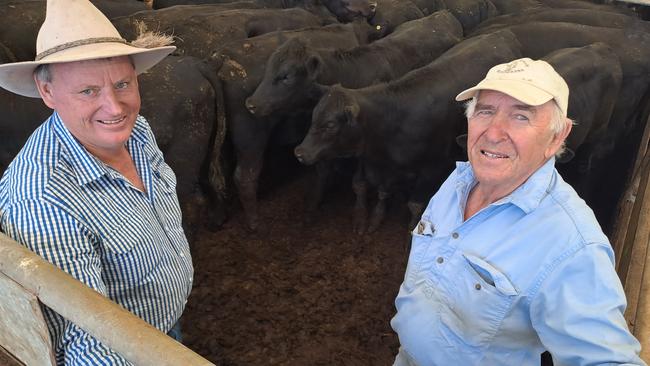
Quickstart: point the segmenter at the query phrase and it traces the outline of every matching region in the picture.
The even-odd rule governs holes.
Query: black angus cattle
[[[477,26],[484,21],[500,14],[498,10],[490,0],[413,0],[426,15],[433,11],[447,9],[458,19],[462,26],[465,34],[467,34]],[[433,10],[425,11],[421,6],[427,6]]]
[[[230,40],[243,39],[278,30],[297,29],[306,27],[323,25],[323,21],[315,15],[303,9],[297,8],[288,9],[239,9],[233,10],[205,12],[200,15],[188,8],[186,14],[180,13],[174,16],[158,16],[159,12],[171,11],[166,9],[155,11],[140,12],[126,17],[115,18],[111,20],[122,36],[127,39],[135,39],[140,30],[143,23],[147,30],[160,32],[173,35],[177,49],[174,54],[187,55],[203,58],[210,56],[215,50]],[[203,4],[202,8],[209,7]]]
[[[0,42],[10,49],[19,61],[25,61],[34,60],[36,40],[39,29],[45,18],[45,14],[46,2],[38,0],[28,1],[12,0],[14,1],[0,1],[0,17],[3,21],[0,22]],[[93,4],[109,18],[126,15],[147,9],[143,2],[132,0],[92,0]]]
[[[375,14],[367,21],[379,31],[378,38],[381,38],[393,32],[394,29],[401,24],[406,22],[424,17],[424,14],[417,5],[409,0],[378,0]]]
[[[192,240],[200,224],[208,218],[211,227],[220,225],[224,219],[224,208],[220,200],[223,190],[223,177],[218,170],[212,178],[207,176],[206,158],[211,157],[212,145],[218,150],[226,129],[222,120],[219,124],[217,112],[220,90],[214,71],[201,61],[191,57],[169,56],[147,72],[138,76],[142,99],[141,113],[150,123],[158,144],[165,156],[166,161],[175,171],[177,178],[177,190],[183,214],[183,224],[189,239]],[[39,99],[19,96],[0,88],[0,110],[4,123],[0,124],[0,134],[3,138],[0,148],[0,174],[4,171],[29,136],[52,112]]]
[[[295,155],[302,163],[311,164],[320,160],[356,155],[360,160],[360,168],[355,175],[354,190],[357,196],[355,211],[354,228],[357,233],[366,232],[366,208],[367,182],[378,187],[378,200],[371,217],[368,231],[376,230],[384,217],[386,206],[386,200],[396,183],[411,176],[416,181],[410,193],[408,206],[411,212],[411,228],[420,216],[428,200],[451,168],[457,156],[453,137],[465,126],[462,109],[454,99],[455,94],[480,81],[491,66],[521,57],[519,45],[515,37],[509,31],[501,31],[463,41],[456,45],[430,64],[410,72],[396,80],[356,90],[335,86],[326,93],[314,109],[312,123],[306,138],[295,150]]]
[[[626,7],[621,5],[607,4],[599,4],[591,1],[581,0],[539,0],[539,2],[546,6],[558,8],[569,9],[571,8],[576,9],[584,9],[593,10],[608,11],[619,12],[624,14],[637,16],[634,11]]]
[[[536,0],[489,0],[496,8],[499,14],[514,14],[530,9],[534,8],[543,7],[540,1]]]
[[[329,49],[310,47],[298,37],[286,42],[271,55],[267,63],[263,79],[250,97],[246,101],[246,106],[253,115],[264,117],[272,114],[277,117],[298,111],[304,111],[310,114],[317,101],[322,97],[323,89],[319,84],[328,85],[339,84],[349,88],[358,88],[381,82],[393,80],[411,70],[426,65],[462,39],[462,28],[454,16],[446,9],[425,17],[404,23],[388,36],[369,44],[350,49],[333,48]]]
[[[376,7],[376,2],[367,0],[265,0],[258,0],[254,2],[263,8],[290,8],[297,7],[305,9],[315,13],[322,13],[321,7],[323,6],[341,22],[348,22],[357,17],[369,18],[373,15]],[[235,4],[234,0],[155,0],[153,4],[153,9],[160,9],[180,5],[224,4],[230,3]]]
[[[236,163],[233,178],[245,214],[248,228],[258,230],[260,223],[257,206],[258,179],[263,165],[265,152],[268,145],[285,145],[300,141],[308,127],[309,116],[297,116],[299,123],[292,120],[282,121],[277,119],[261,120],[250,114],[245,107],[244,101],[255,89],[264,75],[265,64],[270,55],[286,40],[297,37],[305,38],[308,43],[325,47],[353,47],[358,45],[355,24],[336,24],[328,26],[291,31],[276,32],[243,40],[230,42],[214,53],[212,60],[220,66],[218,74],[223,86],[229,138],[234,151]],[[277,138],[269,142],[272,131]]]
[[[564,177],[578,192],[582,198],[589,202],[594,200],[590,193],[589,188],[593,185],[591,173],[597,160],[607,155],[613,149],[613,143],[607,133],[610,121],[622,83],[622,70],[618,57],[609,46],[603,43],[596,43],[580,48],[569,48],[557,50],[547,55],[543,59],[550,63],[554,68],[566,81],[570,89],[568,113],[568,117],[573,119],[576,123],[567,139],[567,151],[573,155],[571,161],[557,166]]]
[[[517,14],[508,14],[495,17],[484,22],[471,34],[473,35],[489,33],[496,30],[509,26],[534,22],[560,22],[580,24],[600,27],[617,28],[628,28],[633,26],[650,32],[650,24],[642,21],[635,17],[615,12],[608,11],[581,9],[567,9],[545,8],[539,8],[529,9]]]
[[[462,39],[462,28],[457,19],[448,11],[444,10],[419,19],[404,23],[388,36],[370,44],[346,50],[335,48],[328,49],[310,47],[298,37],[287,41],[272,54],[267,63],[263,79],[252,95],[246,99],[246,106],[251,113],[259,117],[265,117],[272,115],[274,119],[286,119],[292,114],[300,113],[309,116],[324,90],[320,84],[332,85],[338,83],[350,88],[358,88],[382,81],[389,81],[430,62]],[[312,187],[307,203],[305,219],[311,219],[321,198],[331,167],[326,164],[319,164],[316,169],[318,177],[315,187]]]

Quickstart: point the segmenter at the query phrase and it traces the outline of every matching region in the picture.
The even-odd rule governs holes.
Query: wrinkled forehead
[[[510,106],[517,109],[524,110],[534,111],[538,109],[542,106],[549,103],[548,102],[537,106],[528,104],[509,94],[499,91],[487,89],[481,89],[475,94],[477,108],[496,108],[498,104],[502,104],[505,103]]]
[[[135,73],[135,69],[133,61],[129,56],[120,56],[114,57],[59,63],[48,64],[48,67],[51,79],[54,80],[55,76],[67,78],[66,80],[71,78],[75,79],[93,77],[99,77],[108,73],[116,73],[120,75],[119,77],[125,77]]]

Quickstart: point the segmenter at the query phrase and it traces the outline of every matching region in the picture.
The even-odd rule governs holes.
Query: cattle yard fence
[[[56,365],[49,335],[41,310],[40,302],[77,325],[135,365],[141,366],[182,365],[215,365],[128,311],[45,260],[3,234],[0,234],[0,308],[0,356],[4,356],[17,365]]]

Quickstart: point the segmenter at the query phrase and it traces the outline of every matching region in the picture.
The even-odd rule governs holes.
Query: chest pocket
[[[131,279],[129,282],[133,285],[141,284],[147,281],[160,263],[162,248],[158,245],[159,239],[155,238],[150,230],[144,230],[135,225],[123,224],[118,227],[107,234],[102,240],[101,244],[103,252],[102,263],[106,270],[105,272],[127,274]]]
[[[423,258],[432,242],[433,238],[434,229],[432,224],[425,220],[423,220],[413,229],[412,234],[411,247],[403,285],[407,291],[411,291],[420,278],[420,272],[422,265]]]
[[[488,345],[498,330],[504,318],[509,311],[518,292],[507,277],[503,273],[487,262],[480,258],[469,254],[463,254],[457,258],[459,270],[442,279],[441,286],[440,300],[445,306],[440,307],[441,334],[453,346],[463,349],[469,348],[474,351],[479,351]]]

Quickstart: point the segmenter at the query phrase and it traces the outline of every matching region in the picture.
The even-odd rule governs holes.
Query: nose
[[[300,146],[302,145],[298,145],[294,150],[294,154],[299,162],[302,163],[304,162],[304,149]]]
[[[112,115],[118,115],[122,114],[123,110],[122,104],[114,91],[109,89],[103,94],[104,98],[103,103],[104,109]]]
[[[498,142],[506,139],[508,135],[507,130],[507,118],[500,113],[496,113],[489,123],[485,132],[485,134],[491,142]]]
[[[254,115],[256,111],[256,107],[254,103],[252,102],[250,97],[247,97],[245,101],[245,106],[250,113]]]

